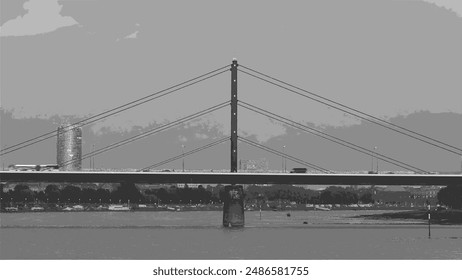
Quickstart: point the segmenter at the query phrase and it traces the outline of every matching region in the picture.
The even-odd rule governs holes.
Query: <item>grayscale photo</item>
[[[0,83],[1,89],[0,130],[0,260],[462,260],[462,2],[438,0],[221,1],[65,0],[0,0]]]

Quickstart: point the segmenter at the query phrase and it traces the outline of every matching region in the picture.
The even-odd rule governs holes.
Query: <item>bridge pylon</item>
[[[223,209],[223,227],[240,227],[244,226],[244,203],[243,186],[234,185],[225,186],[225,197]],[[237,173],[238,153],[237,133],[238,131],[238,116],[237,111],[238,107],[237,88],[237,68],[238,66],[237,59],[233,58],[231,66],[231,138],[231,158],[230,173]]]
[[[238,152],[237,141],[238,119],[237,111],[238,107],[237,90],[237,68],[238,66],[237,59],[234,58],[231,65],[231,163],[230,172],[237,172]]]

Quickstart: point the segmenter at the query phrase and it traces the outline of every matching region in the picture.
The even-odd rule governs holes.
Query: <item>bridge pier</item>
[[[243,186],[237,185],[229,185],[225,187],[225,191],[223,211],[223,227],[244,227],[244,199]]]

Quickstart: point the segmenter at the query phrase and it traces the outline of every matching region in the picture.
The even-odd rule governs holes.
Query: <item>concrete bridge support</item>
[[[244,197],[243,186],[237,185],[230,185],[225,187],[225,192],[223,212],[223,227],[244,227]]]

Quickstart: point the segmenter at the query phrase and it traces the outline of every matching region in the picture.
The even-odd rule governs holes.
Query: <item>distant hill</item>
[[[372,150],[377,146],[377,152],[428,171],[449,172],[461,172],[461,157],[366,122],[360,124],[344,127],[317,128],[329,134]],[[182,145],[186,145],[183,151],[187,152],[224,137],[217,127],[203,125],[197,126],[184,126],[168,130],[94,157],[96,168],[143,168],[172,157],[182,155]],[[272,138],[262,144],[278,151],[283,151],[287,154],[335,171],[350,171],[359,170],[366,171],[377,168],[377,161],[372,157],[357,152],[308,133],[287,127],[285,135]],[[455,146],[462,147],[462,114],[444,113],[417,112],[406,116],[400,116],[390,119],[389,121]],[[55,131],[61,121],[61,117],[15,119],[11,113],[0,109],[1,125],[0,130],[2,147],[6,147],[50,131]],[[3,167],[16,163],[39,164],[56,162],[56,139],[53,138],[22,150],[6,155],[2,160]],[[229,143],[224,143],[185,158],[185,169],[217,170],[229,168]],[[98,149],[156,127],[152,125],[144,128],[134,126],[130,132],[114,132],[109,130],[93,131],[91,126],[83,128],[83,154],[91,152],[93,148]],[[256,159],[267,158],[270,170],[279,170],[283,168],[284,159],[240,142],[238,155],[239,159]],[[379,160],[379,171],[394,171],[403,169]],[[183,161],[179,159],[158,168],[180,169]],[[301,165],[286,159],[287,170]],[[89,168],[89,158],[83,161],[83,168]],[[250,140],[257,141],[255,135],[244,135]]]

